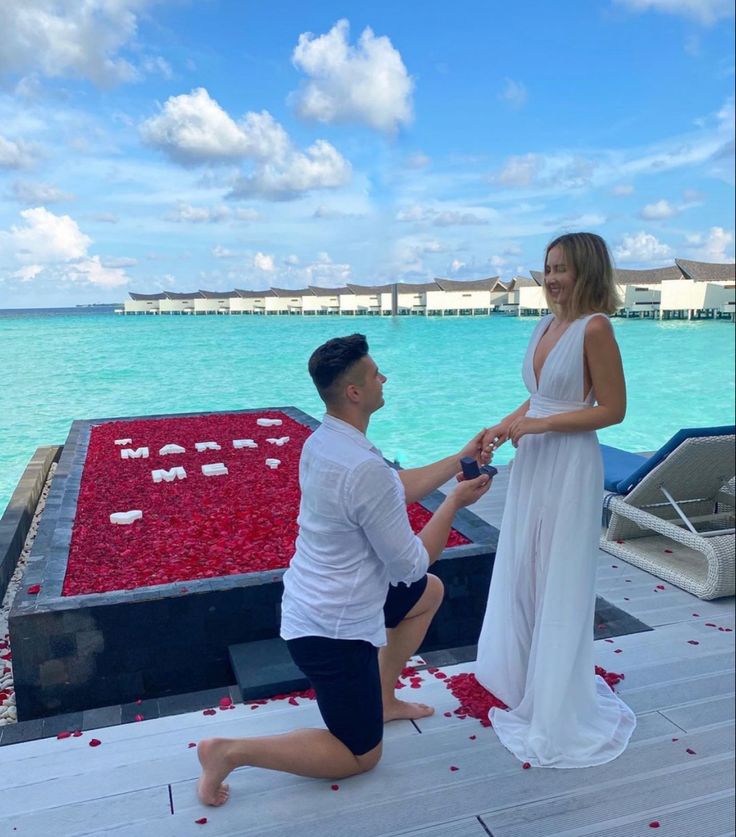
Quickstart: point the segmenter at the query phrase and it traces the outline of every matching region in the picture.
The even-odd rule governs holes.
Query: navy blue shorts
[[[317,702],[323,719],[329,731],[345,745],[356,756],[363,755],[376,747],[381,742],[383,734],[383,708],[377,648],[367,641],[336,639],[314,636],[287,640],[287,645],[295,663],[309,680],[315,691]],[[426,576],[414,584],[389,587],[384,612],[387,628],[395,628],[414,606],[426,589],[427,581]]]

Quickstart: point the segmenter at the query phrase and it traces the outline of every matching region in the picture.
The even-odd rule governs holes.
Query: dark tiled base
[[[137,714],[149,719],[180,714],[217,707],[221,698],[230,697],[235,703],[242,700],[240,686],[231,684],[222,687],[126,704],[109,706],[72,713],[0,726],[0,746],[23,742],[57,735],[59,731],[88,730],[97,729],[135,721]],[[594,639],[600,639],[652,630],[650,627],[601,598],[597,596],[594,630]],[[419,669],[430,666],[445,667],[475,661],[477,654],[477,644],[462,646],[435,651],[420,652],[426,664]],[[277,693],[272,686],[266,685],[259,697],[264,698]]]
[[[653,630],[654,629],[600,597],[596,597],[596,604],[593,631],[595,640],[608,638]],[[477,643],[463,646],[436,651],[421,652],[422,658],[430,665],[439,667],[455,665],[477,660]]]
[[[87,731],[129,723],[137,723],[136,716],[142,716],[143,720],[147,720],[217,707],[222,697],[230,697],[233,702],[240,700],[238,686],[229,685],[224,687],[185,694],[169,696],[155,700],[136,701],[128,704],[107,706],[79,712],[68,713],[48,718],[23,721],[13,724],[0,726],[0,746],[9,745],[44,738],[55,737],[59,732],[80,730]]]

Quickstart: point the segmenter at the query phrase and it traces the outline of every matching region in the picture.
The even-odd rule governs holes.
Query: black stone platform
[[[60,458],[23,581],[10,614],[9,625],[18,716],[21,721],[38,718],[228,686],[234,680],[228,652],[228,646],[278,637],[283,570],[226,576],[109,593],[72,596],[61,596],[80,485],[92,425],[111,421],[207,415],[200,413],[174,416],[110,418],[74,422]],[[498,531],[464,508],[457,514],[454,526],[472,543],[447,549],[432,569],[445,581],[445,600],[427,637],[427,649],[451,648],[476,640],[484,611],[498,535]],[[271,407],[233,412],[252,413],[275,409],[314,429],[320,423],[295,407]],[[437,491],[421,502],[432,512],[444,499]],[[41,589],[37,595],[29,595],[26,588],[37,583]]]
[[[244,701],[272,697],[276,695],[308,689],[310,684],[292,660],[285,641],[280,638],[240,644],[229,648],[231,663],[240,692],[240,699]]]

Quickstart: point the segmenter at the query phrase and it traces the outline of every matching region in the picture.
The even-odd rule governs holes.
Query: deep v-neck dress
[[[594,671],[593,638],[596,566],[600,531],[603,470],[596,432],[527,434],[520,440],[511,473],[483,627],[479,639],[476,672],[477,680],[510,708],[506,711],[492,708],[489,718],[501,742],[523,762],[546,767],[587,767],[608,762],[624,751],[636,723],[634,714]],[[594,393],[584,396],[584,335],[589,316],[574,321],[551,349],[540,371],[538,385],[534,369],[534,350],[553,319],[551,314],[540,321],[532,335],[523,364],[523,380],[531,395],[528,417],[538,417],[589,408],[594,404]]]

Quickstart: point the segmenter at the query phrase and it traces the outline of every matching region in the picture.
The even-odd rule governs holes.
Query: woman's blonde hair
[[[563,251],[566,261],[573,269],[576,277],[569,308],[565,313],[572,320],[591,313],[604,313],[610,316],[621,306],[621,300],[615,282],[612,260],[606,242],[597,234],[584,232],[562,234],[547,245],[544,262],[546,275],[547,257],[551,249],[558,245]],[[545,282],[544,289],[548,307],[556,315],[560,313],[557,306],[549,296]]]

